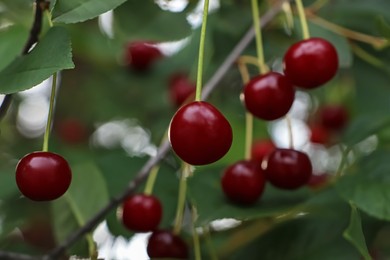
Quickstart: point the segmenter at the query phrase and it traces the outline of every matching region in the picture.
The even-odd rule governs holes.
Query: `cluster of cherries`
[[[244,88],[244,103],[247,110],[257,118],[268,121],[278,119],[286,115],[294,102],[295,92],[295,87],[306,89],[314,89],[324,84],[334,77],[338,69],[338,56],[335,47],[327,41],[321,38],[311,38],[293,44],[287,51],[284,57],[284,73],[270,72],[252,78]],[[221,181],[222,189],[227,198],[238,204],[251,204],[257,201],[263,192],[267,180],[276,188],[291,190],[307,185],[312,175],[312,166],[311,161],[306,153],[291,148],[287,149],[277,148],[270,142],[260,143],[253,147],[251,160],[245,160],[239,161],[225,169]],[[325,108],[321,114],[321,130],[331,128],[342,128],[345,120],[335,118],[340,116],[334,108]],[[317,141],[324,138],[318,130],[312,132],[311,140]]]

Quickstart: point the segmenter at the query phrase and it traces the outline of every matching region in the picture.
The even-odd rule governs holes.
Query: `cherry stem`
[[[214,247],[211,240],[210,229],[208,226],[204,226],[203,229],[203,235],[205,240],[209,255],[209,259],[214,260],[218,260],[218,257]]]
[[[175,223],[173,232],[174,234],[178,234],[180,233],[183,220],[184,209],[185,205],[186,198],[187,184],[187,178],[189,174],[190,170],[190,165],[186,163],[183,162],[183,165],[180,177],[179,188],[179,192],[177,208],[176,212]]]
[[[255,36],[257,53],[260,74],[266,74],[268,70],[266,66],[265,67],[264,56],[264,50],[262,41],[262,37],[260,21],[260,15],[259,11],[258,2],[257,0],[253,0],[251,1],[252,5],[252,9],[253,23],[255,32]]]
[[[42,151],[46,152],[48,151],[49,143],[49,139],[52,122],[53,116],[54,107],[56,91],[57,77],[57,73],[54,73],[52,77],[52,81],[51,94],[50,99],[49,110],[46,127],[44,135],[43,146]]]
[[[198,66],[197,75],[196,92],[195,101],[201,101],[202,89],[202,83],[204,56],[204,51],[206,34],[206,30],[208,14],[209,4],[209,0],[205,0],[204,2],[204,6],[202,22],[199,51]]]
[[[53,27],[54,26],[52,20],[52,16],[49,10],[46,10],[45,13],[49,26],[49,27]]]
[[[192,224],[193,242],[194,250],[195,260],[201,260],[201,253],[200,246],[199,235],[196,230],[195,221],[197,216],[196,215],[196,209],[194,205],[192,205],[192,214],[191,218]]]
[[[303,39],[309,39],[310,37],[310,35],[308,25],[306,18],[306,16],[304,8],[302,1],[303,0],[295,0],[295,4],[296,2],[298,12],[301,25],[303,37]]]
[[[290,149],[294,149],[294,145],[293,134],[291,118],[287,115],[285,117],[287,124],[289,139],[289,145]]]
[[[246,161],[251,159],[251,149],[253,138],[253,116],[250,112],[246,112],[245,117],[246,126],[245,131],[245,149],[244,153]],[[244,86],[249,82],[250,78],[250,76],[246,65],[244,60],[240,58],[238,62],[238,66]]]
[[[144,194],[149,195],[151,195],[153,193],[153,189],[156,181],[158,172],[160,168],[159,165],[155,165],[151,170],[145,185]]]

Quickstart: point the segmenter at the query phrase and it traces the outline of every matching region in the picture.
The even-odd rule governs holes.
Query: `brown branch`
[[[68,248],[80,238],[89,232],[101,222],[108,213],[118,207],[125,198],[134,193],[139,186],[148,177],[149,171],[163,159],[169,150],[170,146],[168,141],[165,141],[159,148],[156,156],[150,158],[140,170],[135,177],[130,183],[125,191],[120,195],[112,200],[94,216],[82,227],[72,234],[61,244],[42,258],[45,260],[51,260],[58,259],[65,251]],[[232,66],[239,56],[253,39],[254,37],[254,30],[252,27],[244,36],[228,56],[210,80],[208,81],[203,90],[202,99],[207,99],[211,92],[216,88],[218,83]],[[281,0],[266,12],[261,20],[261,26],[263,27],[270,22],[281,9],[282,4],[289,0]]]
[[[3,260],[37,260],[40,258],[31,256],[24,254],[15,253],[0,251],[0,259]]]
[[[22,51],[22,55],[26,55],[34,44],[38,42],[38,38],[41,31],[42,25],[42,16],[43,12],[47,6],[46,2],[43,0],[36,0],[35,5],[35,15],[32,27],[31,26],[29,37]],[[0,106],[0,120],[6,115],[12,101],[12,94],[7,94],[4,98],[4,99]]]

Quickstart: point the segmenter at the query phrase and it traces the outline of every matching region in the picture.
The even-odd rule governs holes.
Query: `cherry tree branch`
[[[136,176],[129,184],[126,190],[122,194],[115,198],[114,198],[81,228],[72,234],[61,244],[43,257],[44,260],[49,260],[56,259],[64,253],[66,249],[87,233],[92,231],[104,218],[110,211],[118,207],[129,195],[133,194],[140,185],[145,181],[149,174],[150,170],[162,160],[170,149],[169,141],[165,141],[159,148],[156,156],[149,159],[136,175]],[[243,37],[227,57],[225,60],[215,73],[210,79],[205,86],[202,93],[202,100],[206,99],[217,86],[219,82],[228,71],[240,55],[254,38],[255,33],[253,26]],[[261,20],[261,27],[263,27],[269,23],[280,11],[283,3],[289,0],[280,0],[264,14]]]
[[[34,44],[38,41],[39,35],[41,31],[42,25],[42,18],[44,9],[48,6],[46,2],[43,0],[36,0],[35,3],[35,14],[33,24],[30,30],[29,37],[22,51],[22,55],[26,55]],[[4,97],[3,101],[0,106],[0,120],[5,116],[12,102],[12,94],[8,94]]]

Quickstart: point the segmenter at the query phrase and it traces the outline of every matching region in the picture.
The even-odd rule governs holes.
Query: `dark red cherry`
[[[150,68],[153,62],[162,57],[163,55],[159,49],[151,42],[141,41],[135,41],[137,42],[132,42],[128,44],[126,52],[126,61],[130,66],[136,70],[140,71],[144,71]]]
[[[181,106],[185,101],[189,99],[189,97],[195,94],[196,86],[188,77],[187,75],[183,74],[175,74],[170,78],[169,85],[169,92],[170,100],[172,104],[177,107]]]
[[[330,134],[328,130],[322,126],[317,124],[315,125],[311,125],[310,128],[310,141],[313,143],[325,145],[329,143],[330,138]]]
[[[286,189],[290,190],[299,188],[307,184],[312,174],[312,165],[310,160],[308,156],[304,153],[296,150],[290,149],[280,149],[278,148],[269,155],[265,172],[266,177],[274,186],[282,189]]]
[[[349,118],[348,112],[344,106],[340,105],[326,105],[328,106],[323,106],[319,111],[319,120],[322,126],[327,129],[335,131],[339,131],[344,129],[348,122]]]
[[[56,132],[60,139],[64,142],[68,144],[77,144],[85,142],[88,138],[88,130],[87,128],[80,120],[72,118],[68,118],[70,119],[65,119],[59,122],[57,126],[56,127]]]
[[[203,101],[195,101],[183,106],[176,112],[171,121],[169,129],[169,139],[174,152],[184,161],[193,165],[203,165],[212,163],[223,157],[229,150],[232,143],[232,129],[229,123],[222,113],[218,111],[215,107],[208,103]]]
[[[253,143],[251,150],[251,160],[255,161],[261,164],[261,163],[266,156],[276,149],[276,147],[274,143],[270,140],[266,139],[267,140],[258,140]]]
[[[72,177],[71,170],[66,160],[60,155],[50,152],[33,152],[23,157],[18,163],[16,169],[16,182],[19,189],[23,195],[32,200],[39,201],[48,201],[56,199],[65,193],[70,185]]]
[[[148,241],[147,248],[147,252],[150,258],[154,259],[155,258],[161,259],[164,258],[184,259],[188,259],[189,257],[188,247],[186,243],[179,236],[174,234],[170,231],[164,230],[159,230],[153,232]]]
[[[329,42],[321,38],[310,38],[293,44],[287,51],[284,57],[284,73],[294,85],[308,89],[312,89],[320,86],[324,84],[334,77],[338,69],[338,56],[335,47]]]
[[[251,204],[257,201],[260,196],[263,192],[265,185],[265,179],[263,171],[258,163],[251,161],[239,161],[234,164],[229,166],[224,172],[221,181],[223,191],[227,198],[234,202],[238,204]]]
[[[252,78],[246,85],[244,89],[244,101],[247,110],[255,116],[264,120],[275,120],[287,114],[293,104],[295,93],[293,86],[285,76],[275,72],[269,72],[269,73]]]
[[[137,194],[130,197],[124,202],[123,207],[122,221],[125,226],[130,230],[136,232],[147,232],[155,230],[158,226],[161,220],[162,216],[162,207],[159,199],[152,195],[142,194]]]

